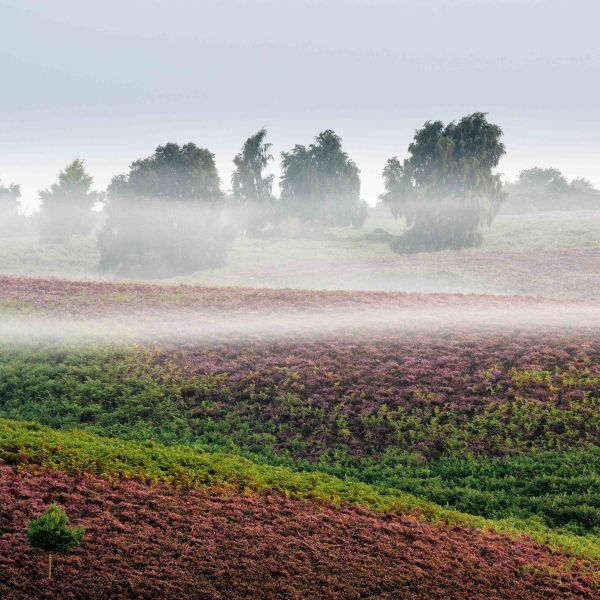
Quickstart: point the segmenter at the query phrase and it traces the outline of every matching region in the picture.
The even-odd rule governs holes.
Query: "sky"
[[[24,203],[34,206],[39,190],[49,186],[66,163],[76,157],[84,158],[99,190],[116,174],[125,172],[132,160],[150,155],[159,143],[191,141],[214,152],[225,190],[230,187],[232,160],[246,138],[265,125],[276,160],[271,169],[277,176],[280,153],[297,143],[308,144],[322,129],[333,128],[361,170],[363,198],[373,204],[382,190],[381,172],[389,156],[405,157],[415,130],[428,120],[450,121],[475,111],[489,112],[489,119],[502,127],[507,151],[498,168],[509,181],[522,169],[536,166],[560,168],[569,178],[585,176],[600,188],[600,1],[592,0],[105,0],[101,2],[0,0],[0,180],[22,184]]]

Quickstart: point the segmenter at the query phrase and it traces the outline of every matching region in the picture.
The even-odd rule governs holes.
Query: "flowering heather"
[[[123,309],[131,310],[136,308],[153,309],[181,307],[196,310],[215,310],[222,311],[263,309],[273,311],[279,309],[290,310],[307,310],[328,306],[344,308],[361,307],[366,309],[416,307],[424,309],[450,305],[458,303],[469,308],[507,308],[521,306],[539,306],[540,296],[516,296],[434,293],[411,293],[376,291],[334,291],[198,286],[179,284],[147,284],[51,279],[0,275],[0,308],[25,306],[37,310],[58,310],[63,313],[76,315],[100,313],[106,311],[118,313]],[[552,303],[557,309],[574,302],[568,298],[544,301]],[[597,300],[595,294],[589,300]]]
[[[365,510],[343,508],[335,510],[325,505],[288,500],[273,495],[220,497],[193,490],[181,492],[159,486],[148,487],[137,483],[76,477],[55,473],[0,467],[0,595],[6,599],[45,598],[229,598],[233,597],[274,598],[320,597],[327,598],[509,598],[528,600],[555,598],[594,598],[597,590],[593,572],[598,562],[561,555],[524,538],[517,541],[497,534],[459,526],[443,527],[401,516],[378,517]],[[87,527],[84,545],[56,562],[53,582],[44,579],[44,558],[28,546],[25,534],[27,521],[54,500],[67,509],[74,523]]]
[[[18,298],[26,299],[27,311],[89,316],[138,309],[162,315],[169,307],[195,314],[236,313],[252,323],[257,311],[264,315],[296,312],[300,326],[304,317],[325,306],[368,314],[377,306],[393,312],[414,308],[426,313],[436,309],[494,310],[507,314],[508,327],[498,329],[492,319],[482,328],[455,322],[430,329],[344,331],[310,337],[290,333],[279,337],[199,340],[179,336],[178,330],[159,347],[100,348],[35,347],[34,351],[4,348],[0,365],[0,416],[38,421],[56,428],[81,427],[103,435],[155,440],[169,444],[201,444],[205,447],[248,454],[255,459],[305,470],[318,470],[379,485],[393,487],[469,513],[494,518],[539,516],[548,525],[579,533],[600,532],[600,497],[598,492],[600,412],[600,339],[598,326],[524,328],[509,323],[516,309],[561,311],[586,303],[522,298],[377,293],[313,292],[135,285],[5,278],[1,294],[5,306],[18,306]]]
[[[185,493],[130,482],[78,480],[66,507],[76,522],[97,533],[98,541],[65,559],[69,574],[76,563],[84,570],[79,584],[74,573],[63,588],[43,588],[45,594],[85,595],[82,585],[98,585],[98,597],[244,596],[257,589],[262,597],[522,597],[594,597],[590,569],[572,556],[597,557],[600,527],[600,305],[596,302],[525,297],[264,290],[75,282],[7,277],[0,279],[0,316],[30,324],[31,340],[23,345],[0,345],[0,418],[35,421],[73,434],[2,422],[0,455],[6,464],[34,464],[61,470],[196,489]],[[107,328],[103,343],[77,343],[65,336],[47,340],[35,335],[44,318],[59,330],[71,323]],[[532,542],[474,530],[485,522],[508,534],[523,532],[573,552],[569,561]],[[88,509],[78,509],[78,495],[95,499],[111,528],[105,538]],[[162,529],[157,513],[187,503]],[[129,338],[117,334],[133,323],[147,335]],[[43,474],[38,481],[62,485],[67,476]],[[101,563],[96,584],[90,557],[96,552]],[[29,569],[13,575],[37,587]],[[196,536],[192,521],[204,523],[206,535]],[[30,471],[21,471],[31,486],[36,478]],[[86,437],[77,429],[109,437]],[[323,502],[355,508],[326,508]],[[430,520],[416,522],[407,512]],[[132,530],[142,541],[134,548]]]

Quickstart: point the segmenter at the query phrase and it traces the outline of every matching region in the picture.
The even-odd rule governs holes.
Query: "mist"
[[[294,219],[271,223],[259,232],[249,233],[248,228],[264,219],[264,209],[232,206],[205,208],[155,199],[130,203],[110,222],[106,212],[90,212],[89,234],[71,236],[63,242],[41,243],[38,234],[39,214],[28,217],[14,214],[4,221],[4,237],[0,238],[0,273],[41,277],[110,281],[161,281],[166,284],[191,284],[274,288],[457,293],[487,293],[507,295],[540,295],[552,298],[595,299],[600,282],[600,250],[596,247],[600,236],[600,211],[560,211],[524,214],[501,214],[495,217],[492,225],[481,229],[482,240],[479,247],[456,250],[428,251],[412,254],[396,254],[390,246],[408,229],[403,218],[396,219],[384,208],[370,209],[364,227],[331,228],[302,223]]]
[[[576,302],[554,302],[535,300],[515,305],[513,301],[479,302],[471,298],[465,303],[457,296],[449,296],[438,306],[424,307],[420,297],[408,298],[407,305],[391,308],[368,304],[361,306],[327,306],[327,296],[323,297],[321,307],[302,307],[301,295],[284,310],[257,309],[208,310],[202,306],[148,310],[107,310],[105,315],[83,315],[64,317],[59,314],[0,315],[0,338],[3,344],[27,345],[45,343],[76,346],[90,344],[118,345],[133,344],[157,344],[165,346],[196,345],[204,346],[294,340],[298,341],[345,340],[392,339],[427,334],[495,336],[512,332],[577,332],[596,336],[600,329],[600,308],[596,303]]]
[[[0,0],[0,473],[0,598],[376,598],[597,598],[600,563],[600,138],[598,0],[106,0],[101,2]]]

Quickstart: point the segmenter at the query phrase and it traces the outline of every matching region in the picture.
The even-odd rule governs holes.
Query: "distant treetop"
[[[200,148],[193,143],[188,143],[181,146],[175,143],[168,143],[163,146],[158,146],[154,154],[146,158],[137,160],[132,163],[128,174],[114,177],[108,188],[109,196],[128,194],[159,199],[198,200],[214,203],[222,199],[223,195],[213,153],[204,148]]]
[[[383,172],[385,193],[380,196],[383,203],[388,205],[396,218],[404,217],[410,230],[397,241],[396,250],[406,252],[475,246],[481,242],[480,226],[490,224],[504,197],[500,176],[494,171],[505,152],[505,146],[500,140],[503,132],[499,126],[488,122],[486,113],[477,112],[445,125],[440,121],[427,121],[415,134],[413,142],[408,146],[409,157],[401,162],[397,157],[390,158]]]
[[[282,153],[281,200],[285,214],[307,221],[319,222],[325,225],[361,225],[366,216],[364,203],[360,198],[360,172],[357,166],[342,148],[341,138],[332,130],[325,130],[315,137],[315,141],[307,147],[302,145],[296,145],[291,151]]]

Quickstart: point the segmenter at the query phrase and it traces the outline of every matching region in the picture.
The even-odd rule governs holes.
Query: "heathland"
[[[597,598],[600,560],[600,336],[598,216],[577,214],[566,217],[498,217],[481,249],[390,257],[376,236],[393,224],[374,215],[361,233],[348,229],[329,230],[317,239],[241,239],[235,242],[229,266],[158,284],[93,280],[94,248],[90,238],[79,238],[42,252],[33,240],[13,239],[2,243],[0,287],[0,596],[10,598],[294,597]],[[53,501],[63,505],[75,524],[87,527],[82,545],[56,561],[54,579],[44,579],[44,560],[26,542],[27,522]],[[529,241],[515,250],[511,241],[523,237]],[[257,289],[269,276],[272,289]]]

